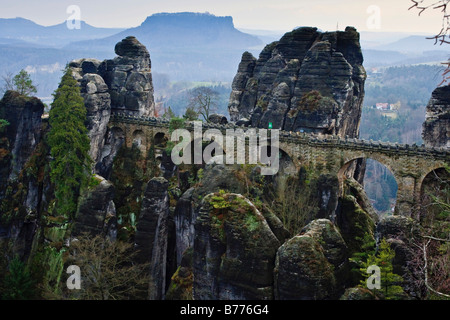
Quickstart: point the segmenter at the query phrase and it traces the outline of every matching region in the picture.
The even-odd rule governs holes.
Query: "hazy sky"
[[[146,17],[159,12],[180,12],[184,11],[205,12],[220,16],[233,16],[235,27],[240,28],[288,31],[298,26],[314,26],[324,30],[344,29],[348,25],[354,26],[360,31],[392,31],[437,34],[442,26],[442,22],[439,13],[434,10],[430,10],[419,17],[417,11],[407,11],[412,3],[408,0],[293,0],[126,0],[68,0],[46,0],[42,1],[32,0],[0,0],[0,18],[24,17],[43,25],[51,25],[63,22],[71,15],[66,12],[69,5],[76,5],[80,7],[81,19],[92,25],[99,27],[132,27],[140,25]]]

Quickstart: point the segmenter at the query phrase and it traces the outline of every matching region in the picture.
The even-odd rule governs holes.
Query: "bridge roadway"
[[[432,148],[421,145],[411,145],[367,140],[329,135],[321,135],[306,133],[279,131],[279,146],[281,154],[292,162],[297,170],[303,166],[313,172],[337,175],[340,183],[340,191],[343,191],[346,169],[357,159],[363,158],[376,160],[385,166],[394,174],[398,187],[395,213],[408,216],[412,216],[414,209],[420,202],[422,194],[422,185],[425,178],[436,170],[450,165],[450,154],[447,148]],[[169,126],[169,121],[161,118],[128,116],[121,114],[112,114],[108,125],[112,134],[122,136],[125,140],[127,146],[131,147],[136,142],[144,153],[151,145],[156,144],[165,139],[170,139]],[[227,129],[242,129],[245,131],[251,128],[236,126],[230,123],[225,125],[202,123],[202,130],[217,129],[225,135]],[[194,127],[193,122],[187,122],[184,128],[188,130],[193,134]]]

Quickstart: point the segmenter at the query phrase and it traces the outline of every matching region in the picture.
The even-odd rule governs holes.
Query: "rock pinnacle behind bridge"
[[[229,112],[232,121],[238,121],[249,124],[253,127],[267,128],[272,122],[272,128],[298,132],[309,132],[354,137],[358,137],[366,74],[363,65],[363,58],[359,40],[359,34],[354,27],[347,27],[345,31],[321,32],[312,27],[301,27],[285,34],[280,40],[267,45],[260,54],[258,59],[248,52],[244,53],[236,75],[233,81],[229,104]]]
[[[73,61],[69,63],[74,78],[78,81],[87,111],[87,124],[88,132],[91,143],[90,156],[96,162],[101,160],[101,151],[104,145],[107,128],[111,113],[118,112],[131,116],[144,117],[153,116],[155,111],[154,92],[152,80],[150,55],[147,49],[133,36],[128,36],[116,44],[114,49],[117,56],[113,59],[101,61],[94,59],[85,58]]]
[[[142,44],[133,36],[128,36],[116,44],[114,49],[117,56],[113,59],[101,61],[94,59],[81,59],[72,61],[69,65],[74,70],[74,77],[79,80],[88,74],[94,74],[99,75],[107,86],[107,91],[110,96],[109,101],[102,101],[102,104],[110,103],[112,110],[134,116],[153,116],[155,111],[154,92],[151,70],[151,62],[150,55],[146,47]],[[93,93],[92,90],[87,89],[81,84],[82,92]],[[86,107],[89,109],[90,105],[89,100],[85,98]]]
[[[450,148],[450,84],[445,86],[439,87],[434,90],[426,108],[426,118],[423,124],[423,130],[422,134],[425,145],[431,147],[435,147]]]

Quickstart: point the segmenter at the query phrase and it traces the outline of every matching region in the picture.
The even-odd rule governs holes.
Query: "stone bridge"
[[[450,165],[450,154],[447,149],[428,148],[423,146],[368,141],[352,138],[343,138],[339,136],[306,134],[306,133],[280,131],[279,138],[280,157],[292,163],[296,173],[302,166],[308,169],[319,173],[332,174],[338,177],[340,185],[340,192],[342,193],[346,170],[356,159],[374,159],[388,168],[395,177],[398,187],[395,213],[404,215],[411,216],[414,208],[420,202],[423,180],[435,170]],[[114,114],[110,118],[109,127],[113,133],[122,135],[128,148],[134,143],[138,145],[142,152],[146,152],[152,145],[163,147],[165,141],[170,140],[169,127],[169,121],[158,118],[148,117],[136,117]],[[226,130],[240,128],[230,124],[223,125],[203,123],[201,130],[218,129],[225,135]],[[187,122],[185,128],[193,133],[193,123]],[[244,131],[249,128],[242,128]]]

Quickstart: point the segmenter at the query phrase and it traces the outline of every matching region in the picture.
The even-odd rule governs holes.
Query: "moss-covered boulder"
[[[375,222],[368,212],[363,209],[358,202],[356,196],[350,195],[344,195],[340,200],[340,207],[337,213],[336,223],[339,228],[344,239],[349,249],[350,255],[357,252],[361,252],[362,250],[363,241],[365,234],[369,234],[374,239]]]
[[[93,236],[100,234],[107,236],[111,239],[115,239],[117,234],[116,215],[115,205],[113,201],[115,193],[115,189],[111,182],[96,174],[91,181],[92,186],[80,197],[79,204],[74,225],[73,235],[84,233],[89,233]]]
[[[327,261],[332,264],[336,280],[337,290],[343,290],[344,286],[348,279],[350,270],[349,261],[349,253],[348,248],[338,228],[328,219],[317,219],[308,224],[307,226],[302,229],[301,234],[305,234],[312,237],[317,241],[318,241],[322,248]]]
[[[271,230],[263,215],[249,200],[239,194],[217,192],[206,196],[202,202],[195,225],[194,255],[193,259],[194,281],[194,299],[273,299],[273,270],[275,262],[275,256],[280,243]]]
[[[412,279],[411,275],[414,271],[411,266],[410,262],[414,259],[416,248],[411,242],[415,239],[421,239],[418,222],[411,218],[403,216],[387,216],[380,221],[377,225],[375,234],[378,241],[384,238],[391,246],[391,248],[396,252],[392,264],[394,273],[400,275],[405,279]],[[406,281],[402,285],[405,291],[412,296],[416,295],[420,295],[419,290],[414,282]]]
[[[192,297],[193,281],[193,272],[192,268],[193,260],[193,248],[188,248],[183,254],[180,265],[175,272],[171,278],[171,280],[165,299],[168,300],[191,300],[193,296]]]
[[[326,259],[324,250],[317,240],[308,234],[306,235],[297,235],[289,240],[279,248],[276,258],[276,265],[274,270],[275,292],[275,299],[284,300],[316,300],[331,299],[334,297],[336,289],[336,282],[333,265]]]
[[[212,163],[205,166],[201,180],[195,186],[194,199],[199,204],[201,199],[208,194],[222,190],[229,192],[241,194],[246,193],[245,184],[242,177],[237,174],[237,170],[241,166],[237,165],[229,165]]]
[[[373,207],[371,202],[366,193],[363,185],[359,183],[356,179],[352,178],[348,178],[345,180],[344,189],[345,189],[344,193],[346,194],[353,195],[361,209],[365,211],[373,220],[376,224],[379,220],[379,217],[376,211]]]

